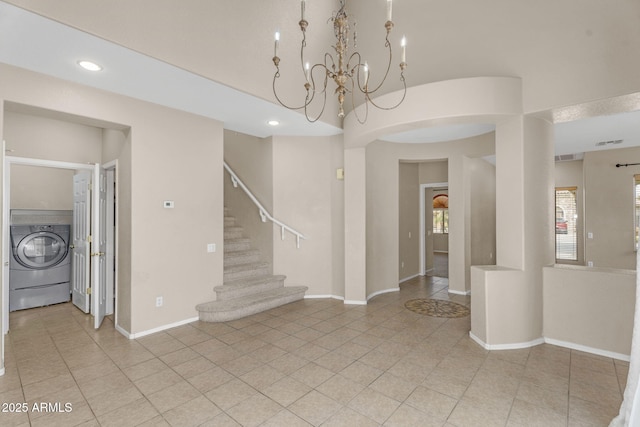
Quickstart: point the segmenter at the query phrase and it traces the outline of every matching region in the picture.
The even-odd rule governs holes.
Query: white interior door
[[[107,212],[107,178],[106,171],[100,165],[96,165],[94,170],[93,191],[94,196],[93,203],[91,229],[92,229],[91,278],[92,298],[91,311],[94,317],[94,328],[99,328],[106,314],[107,289],[106,282],[107,272],[106,263],[107,232],[106,228],[107,224],[106,218]]]
[[[72,240],[73,244],[72,251],[72,274],[71,278],[72,294],[72,302],[81,310],[87,314],[90,310],[90,299],[88,290],[90,285],[90,241],[91,207],[90,201],[91,197],[90,189],[92,172],[88,171],[82,171],[73,176],[73,213]]]

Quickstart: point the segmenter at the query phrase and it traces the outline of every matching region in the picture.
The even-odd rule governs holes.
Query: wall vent
[[[596,143],[596,146],[600,147],[602,146],[619,144],[623,142],[622,138],[617,140],[601,141]]]
[[[570,154],[556,155],[555,157],[555,161],[557,162],[566,161],[570,161],[579,160],[583,159],[584,153],[573,153],[575,154]]]

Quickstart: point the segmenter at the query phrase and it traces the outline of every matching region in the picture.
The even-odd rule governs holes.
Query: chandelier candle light
[[[392,60],[392,49],[389,40],[389,35],[394,26],[392,19],[392,0],[387,0],[385,48],[387,48],[389,57],[385,73],[380,83],[372,89],[369,87],[370,69],[367,61],[363,62],[360,53],[356,51],[349,56],[348,52],[349,34],[349,19],[346,9],[346,0],[340,0],[340,8],[330,19],[333,23],[336,42],[332,47],[335,52],[336,58],[330,53],[324,53],[324,62],[310,66],[309,62],[305,62],[306,30],[309,24],[305,17],[306,0],[301,0],[301,19],[298,24],[302,32],[302,39],[300,56],[302,69],[305,79],[306,96],[303,105],[293,107],[286,104],[279,97],[276,90],[276,82],[280,75],[278,51],[280,39],[280,32],[275,33],[274,55],[273,62],[276,68],[273,81],[273,92],[279,103],[289,109],[304,109],[305,117],[311,122],[317,121],[323,114],[326,104],[328,80],[333,80],[337,86],[335,92],[338,97],[339,108],[338,117],[343,118],[345,114],[343,104],[347,93],[351,94],[352,107],[355,113],[355,103],[354,96],[359,92],[364,96],[365,112],[364,118],[359,117],[356,111],[356,118],[361,124],[367,120],[369,104],[383,110],[390,110],[399,106],[403,101],[406,95],[406,84],[403,72],[407,68],[406,57],[406,38],[402,37],[401,46],[400,79],[404,88],[401,98],[397,104],[389,107],[384,107],[376,104],[371,98],[382,86],[388,77]],[[308,108],[314,100],[316,95],[322,98],[321,110],[316,117],[310,117]],[[353,37],[353,48],[357,49],[355,31]]]

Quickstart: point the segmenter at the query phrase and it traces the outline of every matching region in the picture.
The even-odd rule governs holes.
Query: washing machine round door
[[[16,260],[21,264],[26,267],[34,269],[44,269],[54,266],[63,260],[67,253],[67,243],[58,235],[51,232],[38,232],[27,235],[19,242],[16,252]]]

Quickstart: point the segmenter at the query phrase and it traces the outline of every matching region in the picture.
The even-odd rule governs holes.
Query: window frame
[[[580,240],[578,230],[578,186],[562,186],[554,188],[554,257],[556,263],[578,263],[580,258],[579,244]],[[573,258],[558,258],[558,236],[565,233],[558,233],[557,228],[558,212],[559,208],[562,212],[562,218],[567,225],[567,234],[573,234],[573,240],[572,244],[573,248]],[[571,192],[573,195],[573,209],[568,210],[574,212],[574,216],[571,220],[573,223],[573,233],[569,233],[570,221],[567,217],[567,208],[558,205],[558,192],[567,192]]]

